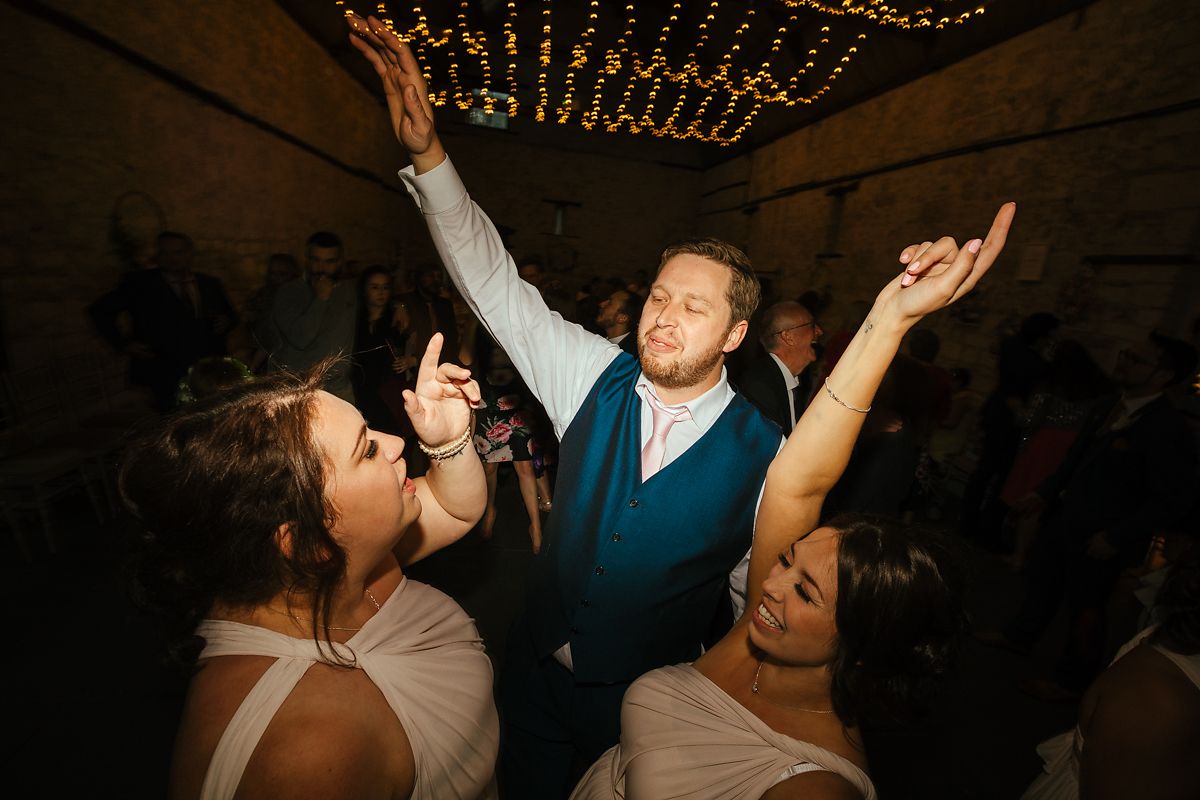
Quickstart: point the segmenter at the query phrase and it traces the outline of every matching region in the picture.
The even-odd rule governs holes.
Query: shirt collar
[[[1126,415],[1131,416],[1135,415],[1145,407],[1163,395],[1162,391],[1148,396],[1133,399],[1129,399],[1122,395],[1121,402],[1124,407]]]
[[[793,375],[790,370],[774,352],[767,353],[774,361],[780,370],[784,378],[785,382],[786,388],[790,390],[797,387],[799,383],[797,376]]]
[[[687,409],[691,416],[691,422],[706,431],[723,411],[726,405],[725,401],[728,390],[727,370],[722,366],[721,374],[717,383],[703,394],[684,403],[676,405],[669,405],[661,401],[653,385],[642,371],[635,385],[635,390],[644,402],[658,402],[664,409],[673,410]],[[648,395],[652,395],[654,399],[649,401]]]

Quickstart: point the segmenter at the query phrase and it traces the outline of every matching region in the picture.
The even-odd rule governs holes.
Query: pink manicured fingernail
[[[978,252],[981,246],[982,241],[978,239],[973,239],[967,246],[968,251],[974,254]]]
[[[919,271],[920,267],[920,261],[915,261],[907,267],[907,271],[911,274],[914,274]]]
[[[911,258],[911,253],[906,252],[901,255],[899,260],[903,263],[907,263]]]
[[[901,286],[906,287],[911,286],[916,280],[916,276],[911,274],[905,274],[902,278],[901,282]]]

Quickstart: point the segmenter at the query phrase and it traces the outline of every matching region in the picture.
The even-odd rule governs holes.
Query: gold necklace
[[[304,617],[287,612],[283,612],[267,606],[267,610],[282,616],[285,616],[296,621],[314,622],[311,618]],[[326,628],[330,631],[356,632],[362,630],[363,626],[355,627],[350,627],[327,625]],[[374,596],[368,589],[364,589],[366,595],[375,607],[377,612],[381,610],[381,605]]]
[[[770,704],[780,707],[803,712],[817,714],[829,714],[833,713],[833,709],[825,710],[817,710],[779,703],[768,698],[764,695],[760,694],[759,683],[759,678],[765,659],[760,659],[751,688],[752,693],[759,696],[765,701]]]

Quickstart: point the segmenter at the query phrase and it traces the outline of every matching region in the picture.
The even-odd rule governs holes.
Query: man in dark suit
[[[192,272],[193,245],[189,236],[173,231],[164,231],[156,238],[156,268],[127,272],[117,287],[96,300],[89,308],[89,313],[99,334],[115,348],[130,356],[129,378],[132,384],[149,387],[158,410],[165,412],[173,407],[178,383],[193,363],[201,357],[226,354],[225,336],[238,319],[218,278]],[[127,335],[117,321],[125,314],[130,318]]]
[[[1143,563],[1151,537],[1178,522],[1195,496],[1197,477],[1195,440],[1183,416],[1171,406],[1163,391],[1195,373],[1197,351],[1188,343],[1153,333],[1148,339],[1121,351],[1113,377],[1122,392],[1112,403],[1105,404],[1078,438],[1059,470],[1031,495],[1014,505],[1018,513],[1042,513],[1042,520],[1027,560],[1025,594],[1021,607],[1003,634],[985,633],[979,637],[986,643],[1028,652],[1052,620],[1060,603],[1067,602],[1071,626],[1066,650],[1056,669],[1055,682],[1036,681],[1025,684],[1030,693],[1048,699],[1067,699],[1082,691],[1103,665],[1104,607],[1121,570]]]
[[[637,329],[644,299],[623,288],[616,288],[600,305],[596,322],[602,328],[603,334],[611,342],[620,346],[622,350],[631,354],[637,356],[636,335],[630,335]]]
[[[810,311],[798,302],[784,301],[771,306],[763,315],[760,341],[766,353],[748,364],[739,381],[739,391],[766,416],[778,425],[785,435],[789,434],[799,416],[803,413],[808,394],[799,376],[817,358],[813,345],[823,332]]]

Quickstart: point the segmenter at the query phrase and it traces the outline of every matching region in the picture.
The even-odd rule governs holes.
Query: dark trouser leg
[[[1123,565],[1119,558],[1096,560],[1083,553],[1073,565],[1066,589],[1066,599],[1070,616],[1067,642],[1064,652],[1055,669],[1055,678],[1061,686],[1079,691],[1083,691],[1102,669],[1105,625],[1105,607],[1118,578]]]
[[[978,541],[992,548],[998,544],[998,535],[1004,512],[1003,505],[997,497],[1015,458],[1019,445],[1019,431],[1003,398],[993,396],[988,398],[981,410],[981,425],[983,436],[979,462],[965,489],[960,520],[960,535]]]
[[[500,680],[500,709],[502,733],[498,775],[502,797],[508,800],[559,800],[567,796],[575,749],[570,739],[569,712],[573,681],[571,674],[551,658],[538,659],[525,624],[519,619],[512,627]]]
[[[1024,566],[1024,591],[1021,604],[1015,616],[1005,628],[1004,634],[1012,641],[1030,648],[1035,644],[1054,617],[1062,597],[1071,544],[1067,537],[1067,532],[1058,526],[1048,525],[1040,528],[1035,535]]]
[[[620,717],[621,701],[631,682],[621,682],[613,684],[584,684],[575,686],[571,704],[570,725],[575,754],[570,775],[571,789],[599,757],[620,740]]]

